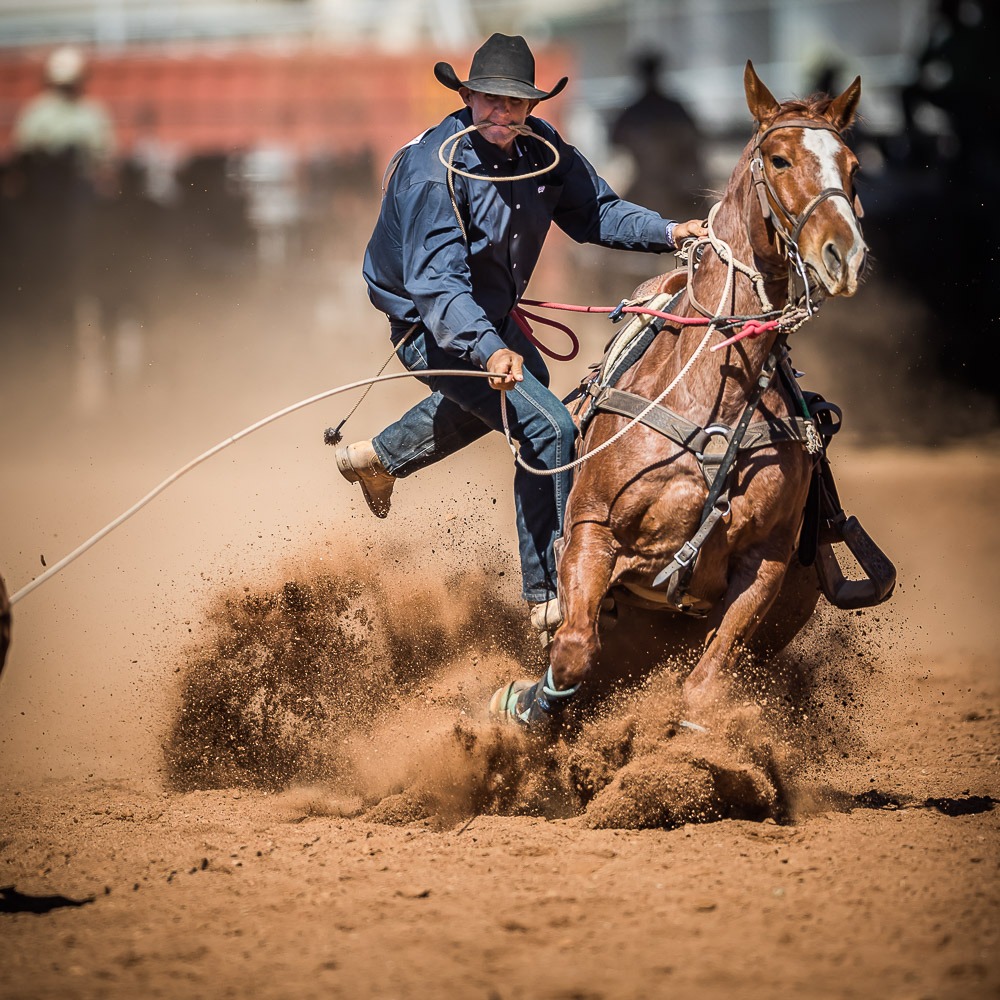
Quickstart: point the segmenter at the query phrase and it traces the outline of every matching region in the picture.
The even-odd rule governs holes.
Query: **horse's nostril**
[[[830,273],[835,275],[840,273],[843,263],[842,255],[836,245],[832,241],[825,244],[823,251],[824,262]]]

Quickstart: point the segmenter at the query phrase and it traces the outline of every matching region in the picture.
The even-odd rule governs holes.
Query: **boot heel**
[[[360,481],[360,477],[353,467],[350,458],[349,451],[350,445],[343,445],[337,447],[335,451],[335,459],[338,469],[343,477],[350,483],[355,483]]]

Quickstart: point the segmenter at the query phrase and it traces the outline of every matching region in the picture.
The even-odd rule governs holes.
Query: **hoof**
[[[497,690],[491,697],[488,708],[489,720],[502,724],[523,726],[524,724],[517,714],[517,702],[521,693],[533,686],[533,682],[525,680],[515,680]]]

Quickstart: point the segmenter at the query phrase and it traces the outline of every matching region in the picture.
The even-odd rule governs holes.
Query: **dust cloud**
[[[688,663],[673,656],[657,663],[621,663],[623,680],[612,685],[596,681],[582,708],[564,718],[557,740],[495,725],[485,718],[485,706],[493,689],[516,676],[538,677],[545,664],[521,603],[502,586],[504,553],[481,542],[464,549],[463,567],[427,567],[427,552],[403,542],[374,560],[349,544],[320,562],[289,567],[276,585],[224,589],[211,598],[203,633],[181,654],[178,695],[164,741],[165,779],[174,790],[240,787],[286,792],[313,814],[360,815],[371,821],[396,824],[427,820],[447,827],[479,813],[574,818],[591,827],[664,827],[729,818],[788,820],[798,801],[817,801],[803,762],[818,770],[828,755],[859,751],[856,723],[879,651],[857,627],[821,616],[792,646],[766,663],[747,663],[737,706],[715,721],[709,734],[692,732],[681,723],[679,687]]]

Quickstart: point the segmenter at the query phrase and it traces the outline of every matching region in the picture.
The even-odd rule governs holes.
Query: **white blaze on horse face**
[[[842,143],[829,131],[821,129],[803,129],[803,145],[819,160],[820,174],[819,185],[822,190],[831,188],[844,190],[842,175],[838,163],[838,154],[843,148]],[[848,207],[849,202],[836,197],[833,204],[854,229],[854,214]]]
[[[842,141],[831,132],[823,129],[804,129],[802,135],[803,146],[818,160],[820,174],[819,185],[821,190],[832,188],[845,191],[845,198],[835,197],[827,201],[843,218],[853,236],[853,243],[846,256],[851,274],[850,284],[852,288],[856,283],[857,270],[864,258],[865,245],[858,221],[853,210],[850,193],[845,190],[842,172],[838,160],[844,147]]]

